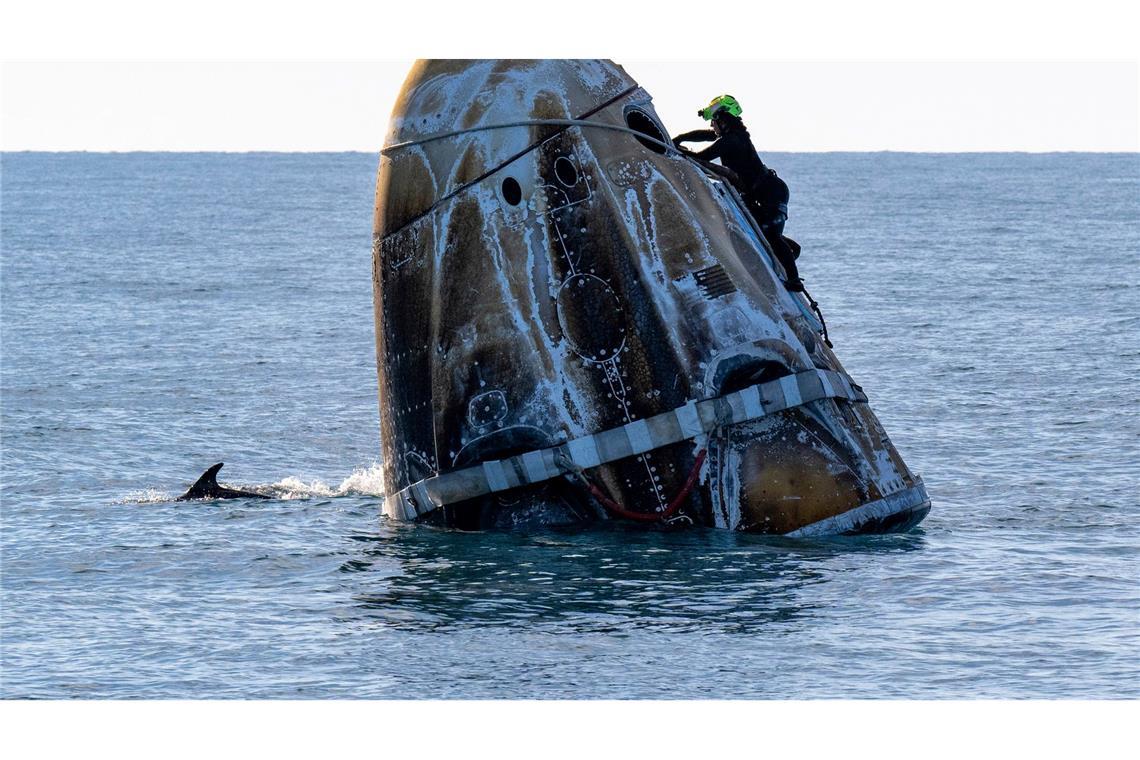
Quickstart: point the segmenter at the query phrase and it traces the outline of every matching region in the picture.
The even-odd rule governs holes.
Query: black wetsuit
[[[697,130],[677,136],[673,143],[715,141],[711,146],[693,154],[696,158],[707,161],[719,158],[723,166],[733,172],[740,180],[742,196],[788,276],[788,283],[794,290],[801,287],[794,254],[783,238],[783,231],[787,216],[789,193],[787,185],[760,159],[747,130],[739,119],[735,119],[736,124],[726,124],[719,139],[713,129]]]

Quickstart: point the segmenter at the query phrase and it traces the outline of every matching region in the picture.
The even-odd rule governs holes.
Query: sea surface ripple
[[[648,531],[623,527],[533,534],[463,533],[390,523],[380,516],[379,442],[370,276],[370,228],[376,156],[364,154],[5,154],[2,158],[0,307],[2,450],[1,696],[8,698],[963,698],[1140,697],[1140,159],[1135,155],[1031,154],[765,154],[793,190],[788,234],[803,244],[802,273],[824,308],[839,357],[861,386],[907,462],[925,477],[935,507],[921,527],[906,535],[799,541],[706,530]],[[278,499],[178,504],[170,500],[217,460],[225,483],[270,489]]]

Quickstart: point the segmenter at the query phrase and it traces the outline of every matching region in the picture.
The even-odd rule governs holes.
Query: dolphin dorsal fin
[[[220,462],[207,469],[203,474],[190,488],[182,498],[186,499],[205,498],[217,493],[219,489],[216,479],[218,473],[224,464]]]

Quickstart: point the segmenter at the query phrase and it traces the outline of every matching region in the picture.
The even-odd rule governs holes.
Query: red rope
[[[655,522],[668,519],[679,509],[691,492],[697,481],[701,467],[705,459],[707,451],[703,449],[697,454],[692,468],[682,488],[663,511],[651,513],[634,512],[626,509],[603,493],[584,473],[582,477],[591,495],[599,501],[607,510],[624,519],[643,522]]]

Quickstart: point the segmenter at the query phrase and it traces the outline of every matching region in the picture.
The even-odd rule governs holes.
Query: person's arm
[[[716,140],[716,135],[714,131],[710,129],[701,129],[684,133],[673,138],[673,144],[679,148],[683,142],[708,142]]]
[[[722,156],[723,140],[718,140],[709,147],[697,152],[690,154],[701,160],[707,162]]]
[[[727,181],[740,192],[744,192],[743,184],[738,176],[728,168],[714,163],[701,161],[700,165],[707,171],[718,176]]]

